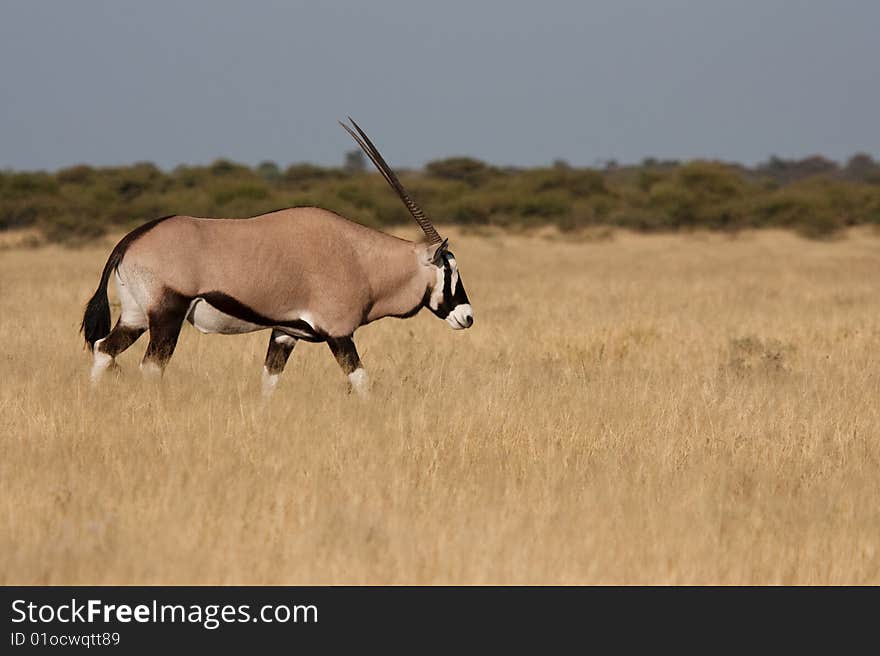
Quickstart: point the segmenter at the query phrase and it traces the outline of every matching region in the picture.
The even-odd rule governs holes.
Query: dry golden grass
[[[376,386],[367,402],[345,394],[345,381],[325,345],[298,345],[274,399],[264,408],[259,399],[259,376],[268,335],[201,336],[188,325],[162,383],[143,383],[136,368],[147,340],[143,339],[121,357],[122,373],[108,375],[95,394],[87,386],[89,359],[76,330],[109,250],[106,244],[75,252],[54,247],[0,251],[0,481],[0,584],[378,583],[880,583],[880,238],[863,231],[831,243],[808,242],[788,234],[767,232],[738,237],[616,235],[610,240],[576,243],[524,236],[456,236],[452,241],[477,315],[474,330],[454,333],[426,312],[409,321],[385,320],[358,332],[360,352]]]

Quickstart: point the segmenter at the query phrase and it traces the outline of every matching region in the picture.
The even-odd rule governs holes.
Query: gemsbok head
[[[176,215],[155,219],[131,231],[114,247],[104,267],[97,290],[87,304],[81,328],[93,358],[91,379],[94,384],[117,357],[149,329],[149,343],[140,366],[143,372],[161,374],[172,355],[183,323],[188,321],[203,333],[235,334],[271,329],[263,373],[263,394],[271,394],[297,341],[326,342],[356,393],[366,393],[368,382],[352,338],[357,328],[384,317],[409,318],[425,307],[457,330],[473,326],[473,312],[454,256],[427,216],[413,200],[363,130],[350,118],[352,127],[343,124],[399,196],[425,234],[426,240],[413,243],[355,223],[330,211],[313,206],[284,209],[245,219],[215,219]],[[113,329],[106,285],[113,274],[122,310]]]

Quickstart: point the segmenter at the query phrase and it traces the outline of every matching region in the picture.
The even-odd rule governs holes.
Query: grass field
[[[621,233],[599,241],[489,234],[451,239],[476,314],[474,329],[455,333],[427,312],[407,321],[388,319],[362,329],[355,337],[375,387],[369,401],[346,395],[345,380],[325,345],[298,345],[272,401],[262,404],[258,384],[268,335],[202,336],[187,325],[162,383],[141,381],[137,366],[146,344],[144,337],[120,358],[121,373],[108,375],[95,393],[87,385],[90,359],[77,332],[83,304],[93,291],[110,246],[0,250],[0,584],[368,583],[880,583],[880,236],[862,229],[834,242],[807,241],[779,231],[738,235],[639,236]]]

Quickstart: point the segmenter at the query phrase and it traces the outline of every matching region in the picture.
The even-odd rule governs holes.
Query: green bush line
[[[866,155],[856,155],[843,167],[818,156],[792,162],[775,158],[753,169],[715,161],[665,162],[646,160],[639,166],[620,167],[611,163],[601,170],[570,167],[562,161],[549,168],[522,169],[498,168],[470,158],[458,157],[429,163],[423,171],[404,171],[400,178],[437,223],[518,227],[554,225],[565,231],[594,226],[610,226],[646,231],[672,231],[698,228],[734,231],[754,227],[786,227],[812,238],[827,238],[846,226],[880,223],[880,165]],[[220,159],[209,166],[182,166],[166,173],[149,163],[100,168],[79,165],[52,173],[0,171],[0,230],[37,227],[49,241],[72,242],[98,237],[109,231],[126,229],[157,216],[175,213],[211,217],[246,217],[285,207],[308,205],[321,206],[368,225],[379,227],[409,222],[407,212],[379,175],[358,170],[357,166],[330,168],[298,163],[284,170],[268,161],[254,168]]]

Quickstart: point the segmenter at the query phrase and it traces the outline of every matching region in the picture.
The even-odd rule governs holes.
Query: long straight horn
[[[357,132],[357,134],[347,125],[339,121],[340,125],[354,138],[389,184],[397,193],[427,237],[429,244],[441,243],[442,239],[427,216],[408,194],[394,172],[381,155],[369,138],[352,118],[348,117]]]

